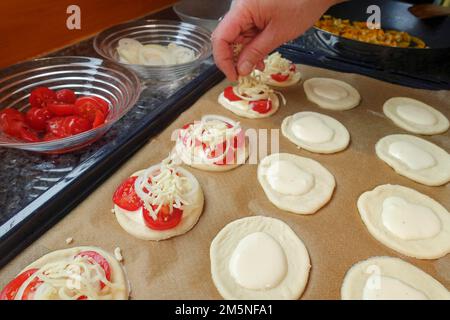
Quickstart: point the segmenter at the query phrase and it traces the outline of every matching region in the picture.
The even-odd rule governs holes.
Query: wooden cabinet
[[[171,5],[177,1],[165,0],[0,0],[0,67],[2,67],[47,53],[77,42],[98,32],[103,29],[118,23],[137,18]],[[71,5],[77,5],[81,12],[81,30],[68,30],[66,23],[69,16],[66,9]]]

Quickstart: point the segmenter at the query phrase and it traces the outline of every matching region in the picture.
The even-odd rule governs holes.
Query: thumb
[[[272,28],[268,27],[264,31],[259,34],[248,44],[244,47],[239,57],[237,65],[238,73],[243,76],[247,75],[257,67],[264,59],[269,53],[281,44],[276,41],[276,34],[272,30]]]

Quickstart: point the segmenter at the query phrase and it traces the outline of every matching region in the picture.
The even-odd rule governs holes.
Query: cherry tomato
[[[95,100],[103,113],[104,113],[105,117],[109,112],[109,103],[105,100],[101,98],[96,96],[92,96],[91,98]]]
[[[43,281],[36,277],[36,278],[31,281],[24,290],[22,295],[21,300],[32,300],[34,299],[34,295],[37,289],[43,282]]]
[[[69,135],[65,132],[64,123],[64,117],[55,117],[48,120],[46,126],[46,135],[50,135],[50,134],[58,138],[60,138],[68,136]]]
[[[97,103],[90,100],[80,100],[85,102],[80,102],[79,103],[80,99],[76,102],[75,106],[76,110],[76,114],[88,120],[92,123],[95,121],[96,113],[96,111],[100,110],[100,109]]]
[[[44,107],[49,103],[54,101],[57,99],[56,94],[54,91],[48,88],[44,87],[38,87],[32,91],[30,95],[29,100],[31,107],[37,108]]]
[[[109,281],[111,280],[111,269],[110,265],[106,259],[100,254],[98,252],[92,251],[84,251],[80,253],[76,256],[87,257],[93,261],[93,262],[98,264],[104,271],[106,279]],[[103,289],[105,285],[103,282],[100,282],[100,288]],[[80,299],[78,300],[84,300],[87,298],[83,296],[82,296],[78,298]]]
[[[0,112],[0,129],[5,133],[9,135],[16,136],[18,135],[18,130],[20,126],[18,126],[18,124],[23,123],[25,119],[22,113],[19,111],[15,109],[11,108],[7,108],[1,111]]]
[[[52,102],[47,105],[48,110],[54,115],[57,116],[66,116],[75,115],[76,113],[76,109],[74,105],[60,102]]]
[[[142,207],[143,205],[142,201],[136,193],[134,187],[137,177],[131,177],[126,180],[118,187],[113,196],[113,201],[116,205],[125,210],[130,211],[135,211]]]
[[[102,126],[105,122],[105,115],[102,111],[98,110],[95,110],[95,117],[93,122],[92,127],[95,128]]]
[[[276,74],[271,74],[271,78],[276,81],[278,82],[282,82],[286,81],[289,77],[289,74],[283,74],[280,73]]]
[[[145,223],[150,229],[157,230],[161,231],[171,229],[177,226],[180,222],[182,217],[183,211],[174,207],[171,214],[170,209],[168,205],[163,205],[157,215],[157,219],[155,220],[151,217],[149,211],[143,207],[143,215]],[[156,210],[158,206],[152,206],[153,210]]]
[[[230,87],[225,88],[224,93],[224,97],[228,99],[230,101],[238,101],[243,100],[235,94],[232,86],[228,86]]]
[[[68,116],[64,118],[63,123],[63,131],[68,135],[75,135],[89,130],[92,129],[92,125],[88,120],[83,118],[79,116]]]
[[[26,123],[32,128],[39,131],[45,130],[46,125],[46,121],[52,117],[52,115],[50,111],[46,108],[32,108],[25,114]]]
[[[262,114],[268,113],[272,108],[272,102],[269,100],[257,100],[259,101],[254,101],[250,102],[251,107],[252,105],[252,110]]]
[[[66,104],[73,104],[76,102],[76,98],[75,92],[69,89],[63,89],[56,92],[56,100],[59,102]]]
[[[14,300],[15,297],[18,291],[24,282],[38,270],[37,268],[33,268],[35,269],[30,269],[20,274],[10,282],[6,285],[0,293],[0,300]]]
[[[296,65],[295,64],[291,64],[289,68],[289,71],[294,72],[296,71]]]
[[[51,132],[46,132],[43,137],[43,141],[50,141],[55,140],[61,137],[57,136]]]

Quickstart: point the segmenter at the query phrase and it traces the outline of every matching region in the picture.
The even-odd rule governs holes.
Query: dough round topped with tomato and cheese
[[[204,198],[202,190],[196,178],[188,171],[175,165],[171,159],[165,159],[159,164],[136,173],[122,183],[116,191],[113,198],[115,217],[124,230],[137,238],[144,240],[163,240],[186,233],[196,224],[203,210]]]
[[[239,123],[228,118],[216,115],[204,115],[201,120],[196,122],[187,124],[181,128],[178,132],[175,149],[175,153],[185,164],[198,169],[210,171],[227,171],[235,168],[244,163],[248,156],[248,151],[246,147],[245,133]]]
[[[99,248],[85,246],[55,251],[45,255],[31,264],[20,272],[18,276],[3,288],[0,294],[0,300],[124,300],[129,298],[129,285],[124,272],[119,262],[107,252]]]
[[[264,118],[270,117],[272,115],[277,111],[280,105],[280,102],[276,92],[268,86],[260,81],[261,80],[251,76],[247,76],[245,77],[239,77],[239,83],[235,86],[230,86],[225,88],[224,92],[219,95],[218,102],[228,110],[241,117],[253,119]],[[286,103],[284,97],[279,93],[284,105]]]
[[[264,84],[277,87],[285,87],[292,86],[299,82],[302,77],[301,73],[297,70],[297,66],[289,60],[282,57],[279,52],[275,52],[268,56],[264,61],[265,67],[263,71],[258,70],[254,70],[253,73],[254,76],[259,76]]]
[[[298,299],[302,294],[308,281],[310,266],[309,254],[303,242],[287,224],[280,220],[268,217],[258,216],[244,218],[231,222],[222,229],[213,240],[210,247],[211,273],[214,284],[224,299],[265,300]]]

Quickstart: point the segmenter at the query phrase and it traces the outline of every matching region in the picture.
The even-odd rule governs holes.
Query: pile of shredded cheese
[[[207,116],[192,124],[188,128],[180,130],[180,136],[185,140],[185,146],[188,150],[188,153],[204,163],[209,163],[211,164],[219,161],[226,157],[229,149],[233,147],[233,140],[242,130],[239,124],[228,119],[217,116]],[[210,157],[211,152],[221,146],[226,140],[226,149],[216,157]],[[207,147],[203,149],[203,143]]]
[[[254,101],[261,100],[270,99],[270,94],[275,91],[262,82],[258,76],[248,75],[250,76],[240,76],[238,80],[238,85],[233,88],[235,94],[240,98],[247,101]]]
[[[268,56],[264,61],[265,65],[264,74],[269,75],[269,76],[273,74],[281,74],[285,75],[290,73],[289,69],[292,64],[290,60],[283,58],[281,54],[278,52],[274,52],[274,53]]]
[[[176,165],[170,156],[162,161],[160,165],[148,168],[145,172],[136,179],[135,186],[136,193],[141,199],[145,208],[149,211],[151,217],[156,220],[159,212],[163,206],[168,205],[171,213],[173,212],[173,208],[177,208],[183,210],[184,206],[189,204],[189,196],[193,191],[195,184],[187,177],[180,175]],[[156,206],[156,210],[152,208]]]
[[[66,300],[75,300],[83,296],[89,299],[95,300],[104,299],[111,299],[113,298],[111,289],[116,288],[115,284],[107,280],[103,268],[86,256],[77,256],[46,264],[42,267],[24,282],[16,295],[16,299],[20,299],[28,285],[37,278],[43,282],[38,285],[34,295],[35,300],[59,299]],[[101,281],[105,286],[102,290],[100,286]]]

